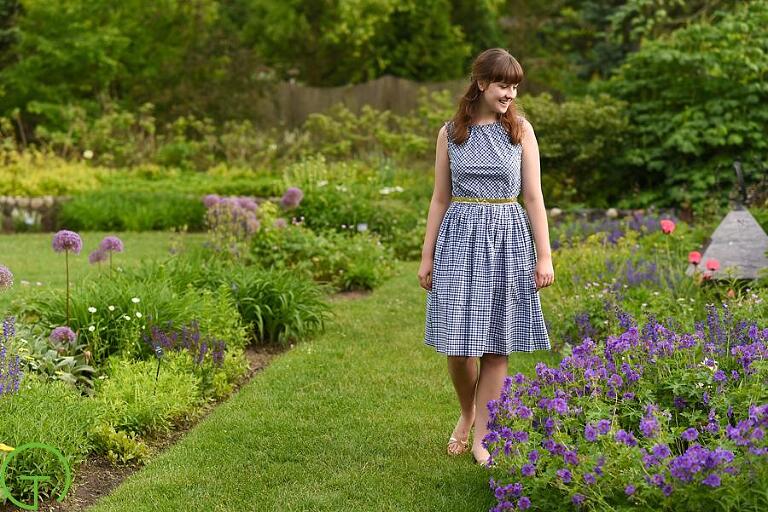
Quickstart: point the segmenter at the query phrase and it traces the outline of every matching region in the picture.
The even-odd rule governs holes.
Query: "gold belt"
[[[517,202],[517,197],[507,198],[490,198],[474,197],[452,196],[451,200],[454,202],[477,203],[513,203]]]

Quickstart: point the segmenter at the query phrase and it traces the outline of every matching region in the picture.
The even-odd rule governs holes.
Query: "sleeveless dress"
[[[512,352],[527,352],[551,349],[534,278],[536,255],[530,223],[526,211],[519,203],[473,203],[451,202],[441,223],[436,241],[432,275],[432,290],[427,292],[424,343],[447,355],[478,357],[485,353],[508,355]],[[452,122],[446,122],[452,191],[453,196],[496,198],[508,198],[520,196],[522,144],[512,144],[501,123],[469,126],[469,137],[461,146],[451,141]]]

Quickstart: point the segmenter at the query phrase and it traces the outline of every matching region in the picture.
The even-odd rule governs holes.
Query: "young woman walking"
[[[514,99],[524,72],[517,60],[501,47],[483,51],[472,64],[471,83],[460,101],[456,115],[440,129],[436,142],[435,186],[429,210],[421,263],[418,273],[420,285],[427,290],[424,343],[447,355],[449,373],[458,397],[461,414],[448,442],[448,454],[457,455],[469,450],[469,435],[475,425],[471,450],[476,463],[491,464],[490,455],[481,442],[488,432],[488,401],[499,398],[508,369],[507,365],[509,353],[551,349],[537,290],[552,285],[554,277],[546,214],[541,188],[538,146],[531,124],[516,112]],[[525,209],[517,200],[522,193]]]

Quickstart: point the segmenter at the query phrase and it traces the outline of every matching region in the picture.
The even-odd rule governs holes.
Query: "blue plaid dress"
[[[432,276],[432,290],[427,293],[426,302],[425,343],[445,355],[478,357],[485,353],[508,355],[512,352],[526,352],[551,349],[534,278],[536,256],[529,219],[521,203],[470,203],[452,202],[445,213],[436,240]],[[460,146],[451,141],[451,122],[446,123],[452,188],[452,196],[506,198],[519,196],[521,189],[521,164],[522,144],[512,144],[499,121],[491,124],[470,126],[469,138]]]

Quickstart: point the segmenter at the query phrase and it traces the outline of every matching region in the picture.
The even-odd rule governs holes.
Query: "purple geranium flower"
[[[711,487],[719,487],[721,483],[721,479],[720,478],[717,474],[713,473],[710,473],[702,482],[702,484]]]
[[[535,466],[532,464],[526,464],[521,467],[521,472],[523,476],[530,477],[535,475]]]
[[[570,483],[572,480],[572,473],[567,469],[561,469],[556,471],[556,473],[559,479],[560,478],[563,482],[564,483]]]
[[[66,326],[59,326],[52,330],[50,337],[51,339],[60,343],[72,343],[76,340],[77,336],[73,330]]]
[[[583,504],[586,498],[585,496],[579,493],[577,493],[572,496],[572,503],[575,505],[579,506],[579,505]]]
[[[584,435],[585,439],[590,442],[596,441],[598,434],[598,429],[591,423],[587,423],[585,426]]]
[[[101,242],[99,246],[102,251],[109,252],[123,252],[124,248],[124,245],[120,238],[113,236],[106,236]]]
[[[629,496],[634,494],[636,490],[636,486],[630,484],[626,486],[624,491],[626,495],[628,495]]]
[[[525,496],[523,496],[518,500],[517,505],[520,510],[526,510],[530,507],[531,503],[530,499]]]
[[[10,288],[13,284],[13,275],[11,271],[6,267],[0,264],[0,290]]]
[[[82,241],[79,235],[73,231],[61,230],[54,235],[52,244],[53,248],[56,252],[71,251],[76,254],[79,254],[82,248]]]
[[[695,441],[698,437],[698,432],[696,428],[688,428],[688,429],[684,431],[681,435],[682,439],[683,439],[690,442]]]

